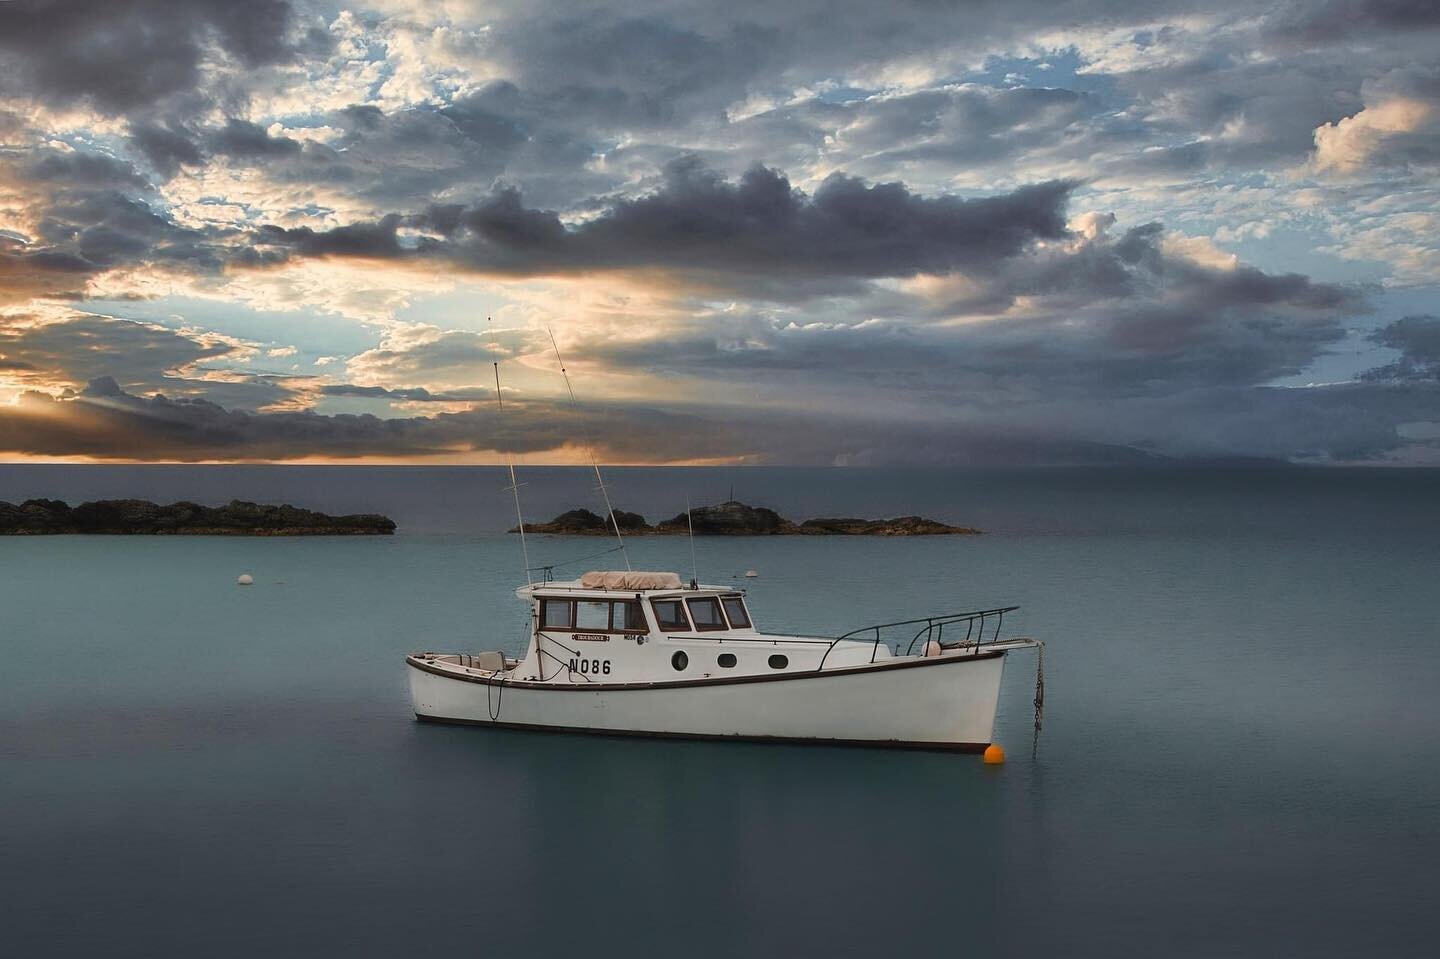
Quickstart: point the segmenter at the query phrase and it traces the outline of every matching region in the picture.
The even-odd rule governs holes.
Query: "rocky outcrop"
[[[240,535],[263,536],[321,535],[386,535],[395,532],[395,522],[376,513],[333,516],[287,505],[273,506],[235,500],[222,507],[208,507],[186,501],[165,505],[132,499],[87,502],[73,508],[59,500],[31,499],[17,506],[0,501],[0,535],[89,534],[153,535]]]
[[[638,514],[617,510],[616,517],[622,531],[627,534],[687,535],[692,525],[696,535],[730,535],[753,536],[786,535],[857,535],[890,536],[951,535],[978,534],[982,531],[973,528],[952,526],[919,516],[908,516],[891,519],[817,518],[797,524],[768,508],[751,506],[737,501],[729,501],[721,504],[696,508],[651,526]],[[614,531],[603,517],[586,509],[576,509],[561,514],[548,523],[526,523],[525,532],[567,535],[607,535]],[[508,532],[518,532],[518,526]]]
[[[973,528],[952,526],[919,516],[907,516],[890,519],[869,520],[850,518],[825,518],[808,520],[800,524],[793,532],[803,535],[860,535],[883,536],[956,535],[978,534],[983,531]]]
[[[717,505],[691,509],[689,518],[684,512],[656,526],[656,532],[672,534],[687,534],[692,523],[696,535],[777,535],[793,532],[794,524],[769,508],[755,507],[736,501],[730,501]]]
[[[587,509],[579,508],[562,513],[547,523],[525,523],[525,532],[532,533],[567,535],[604,535],[613,533],[613,529],[604,517]],[[623,533],[648,533],[654,531],[639,514],[616,510],[615,519]],[[519,532],[519,527],[509,529],[510,534]]]

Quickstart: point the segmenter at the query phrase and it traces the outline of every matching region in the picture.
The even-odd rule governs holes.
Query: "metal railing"
[[[874,634],[870,661],[873,665],[880,644],[887,635],[885,631],[914,626],[919,627],[909,638],[904,655],[910,655],[923,636],[922,651],[932,639],[945,649],[973,647],[978,651],[979,646],[997,643],[1005,614],[1017,610],[1018,605],[992,609],[940,615],[873,625],[850,631],[832,640],[817,669],[823,669],[826,659],[839,643],[868,634]],[[905,641],[906,628],[894,643],[894,655],[900,656],[900,643]],[[950,626],[951,640],[947,642],[944,631]],[[964,638],[955,638],[963,624]],[[887,648],[892,641],[886,640]]]

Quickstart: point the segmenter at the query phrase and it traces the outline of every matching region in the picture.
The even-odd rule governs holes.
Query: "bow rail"
[[[873,633],[871,664],[875,661],[880,643],[884,640],[888,646],[893,643],[895,656],[901,655],[900,646],[911,626],[918,627],[909,638],[904,655],[910,655],[923,636],[922,651],[932,639],[945,649],[973,647],[977,648],[998,642],[1005,614],[1018,610],[1019,605],[998,608],[933,616],[865,626],[841,635],[832,640],[817,669],[822,669],[829,654],[839,643]],[[947,642],[945,634],[946,627],[950,627],[951,639]],[[963,638],[955,638],[963,624],[964,630]],[[898,638],[888,639],[899,632]]]

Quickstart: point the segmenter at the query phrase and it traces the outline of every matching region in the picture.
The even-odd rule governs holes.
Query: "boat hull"
[[[1006,653],[994,652],[905,660],[862,667],[803,672],[794,675],[644,684],[551,684],[516,682],[460,674],[415,657],[407,659],[414,712],[420,720],[576,733],[865,745],[969,751],[982,751],[991,741]]]

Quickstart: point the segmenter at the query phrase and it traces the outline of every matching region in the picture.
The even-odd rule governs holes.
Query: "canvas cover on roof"
[[[667,589],[679,589],[682,585],[679,575],[673,572],[635,571],[591,571],[582,575],[580,582],[583,587],[595,589],[631,590]]]

